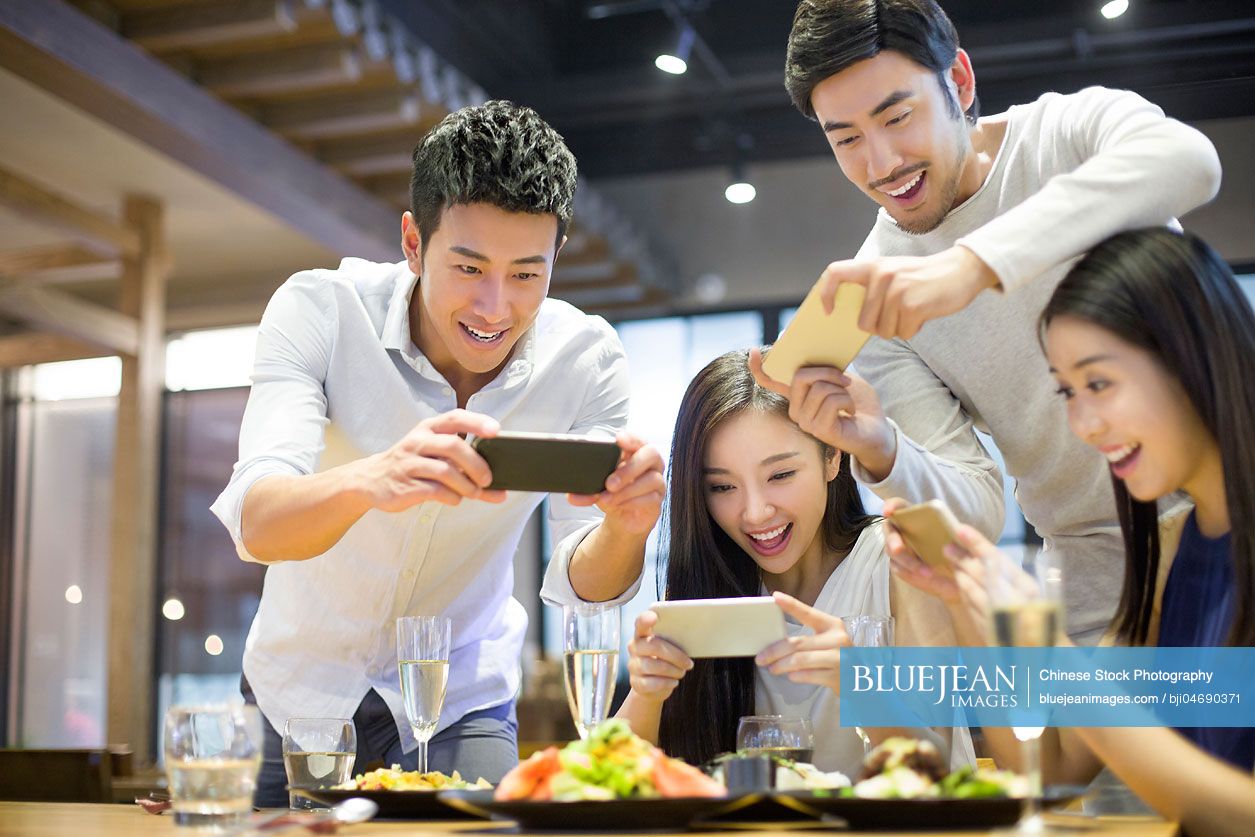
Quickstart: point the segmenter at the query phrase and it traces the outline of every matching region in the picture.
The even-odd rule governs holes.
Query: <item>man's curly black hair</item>
[[[446,207],[462,204],[487,203],[508,211],[555,215],[558,221],[556,242],[560,244],[572,217],[577,175],[576,161],[561,136],[532,109],[499,99],[451,113],[428,132],[414,149],[411,183],[411,208],[419,229],[424,253]]]

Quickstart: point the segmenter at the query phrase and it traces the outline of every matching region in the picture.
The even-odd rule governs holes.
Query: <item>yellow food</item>
[[[449,789],[489,789],[493,786],[481,777],[474,783],[470,783],[463,779],[455,769],[451,777],[439,771],[424,773],[416,771],[403,771],[397,763],[390,768],[380,768],[364,774],[357,774],[354,779],[337,786],[336,789],[347,790],[386,790],[409,791],[431,791]]]

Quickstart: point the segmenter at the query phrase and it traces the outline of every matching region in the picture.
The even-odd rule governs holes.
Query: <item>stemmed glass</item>
[[[853,646],[858,647],[892,647],[895,643],[895,621],[892,616],[870,615],[859,615],[841,618]],[[865,755],[871,748],[871,739],[863,728],[857,725],[854,730],[862,742]]]
[[[397,620],[397,644],[398,664],[402,695],[406,714],[418,744],[417,770],[421,773],[428,772],[428,743],[435,732],[445,697],[448,677],[451,636],[451,622],[449,618],[438,616],[420,616],[416,617],[402,617]]]
[[[607,718],[613,695],[617,672],[620,632],[620,607],[591,603],[563,606],[564,680],[570,711],[581,739],[586,739],[590,731]]]
[[[995,553],[985,560],[985,587],[989,602],[994,643],[1001,646],[1022,647],[1049,647],[1055,645],[1063,631],[1062,589],[1063,585],[1062,563],[1057,555],[1038,552],[1035,557],[1026,554],[1023,568],[1018,567],[1001,554]],[[1050,834],[1041,817],[1042,782],[1041,772],[1040,739],[1044,726],[1017,726],[1012,728],[1017,739],[1021,742],[1028,787],[1023,815],[1014,832],[1018,834]]]
[[[743,751],[748,755],[774,756],[797,762],[813,763],[814,754],[814,736],[811,724],[808,718],[775,715],[744,716],[739,719],[736,739],[738,753]]]

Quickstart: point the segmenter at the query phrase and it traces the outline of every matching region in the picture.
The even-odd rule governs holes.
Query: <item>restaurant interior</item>
[[[294,272],[354,257],[395,263],[415,141],[451,111],[499,97],[533,107],[566,139],[580,166],[574,220],[548,293],[611,322],[631,364],[631,429],[667,455],[681,394],[695,372],[725,350],[774,342],[825,265],[854,255],[873,222],[873,206],[842,175],[819,128],[790,105],[781,77],[794,3],[781,0],[0,0],[0,799],[124,803],[161,785],[162,720],[171,706],[239,701],[241,658],[266,568],[242,561],[209,506],[232,475],[258,323],[270,295]],[[1206,135],[1219,154],[1224,176],[1217,198],[1181,219],[1227,260],[1255,305],[1255,7],[1247,0],[943,0],[976,69],[982,113],[1093,85],[1133,90]],[[515,558],[515,595],[530,615],[518,710],[520,754],[575,737],[562,684],[560,615],[537,595],[551,546],[542,509],[528,525]],[[1019,512],[1009,480],[1003,546],[1010,552],[1041,541]],[[623,609],[624,627],[658,598],[653,537],[640,594]]]

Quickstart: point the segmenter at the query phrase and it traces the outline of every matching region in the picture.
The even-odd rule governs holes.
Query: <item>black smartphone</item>
[[[604,490],[606,480],[616,467],[621,456],[617,442],[577,435],[501,431],[496,437],[474,439],[471,446],[486,460],[492,471],[491,489],[554,493],[595,494]]]

